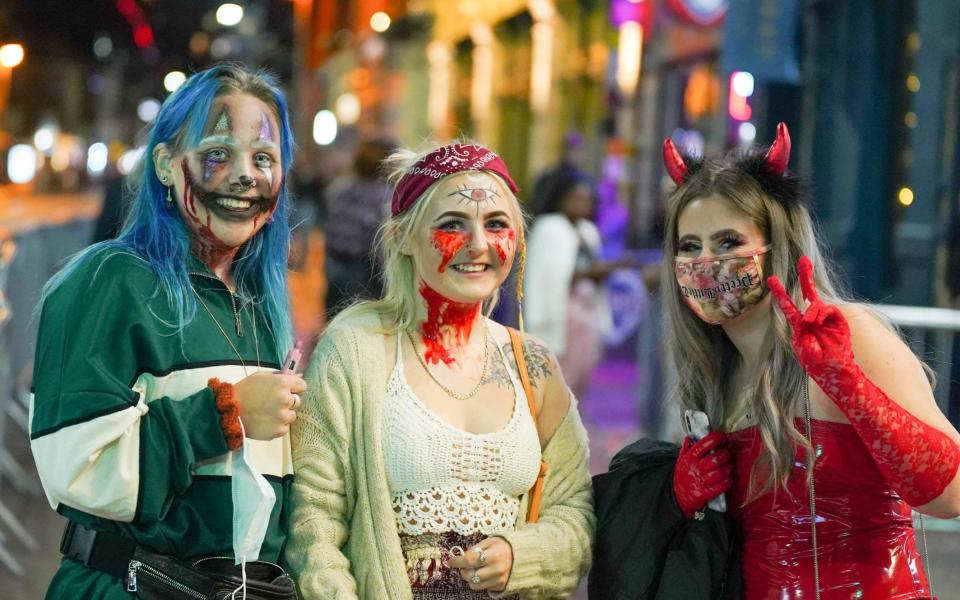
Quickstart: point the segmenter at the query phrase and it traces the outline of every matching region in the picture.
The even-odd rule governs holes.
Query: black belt
[[[77,561],[89,567],[122,579],[127,575],[128,569],[136,548],[136,542],[112,532],[96,531],[69,520],[60,543],[60,551],[66,557]]]

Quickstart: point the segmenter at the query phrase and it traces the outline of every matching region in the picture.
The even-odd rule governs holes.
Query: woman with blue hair
[[[201,597],[246,583],[256,598],[257,583],[265,580],[292,593],[292,584],[275,564],[286,539],[285,498],[293,475],[288,430],[306,383],[298,375],[281,369],[281,358],[292,341],[286,275],[289,200],[284,183],[290,165],[292,144],[285,100],[273,78],[233,65],[220,65],[194,75],[163,103],[135,177],[136,200],[118,238],[91,246],[76,256],[47,284],[42,298],[31,411],[31,443],[38,470],[50,505],[70,521],[60,547],[65,556],[48,592],[47,598]],[[258,559],[265,561],[243,571],[234,565]]]

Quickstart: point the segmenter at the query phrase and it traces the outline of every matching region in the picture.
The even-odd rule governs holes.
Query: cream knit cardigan
[[[327,330],[315,350],[305,376],[309,389],[292,430],[295,477],[291,494],[290,530],[283,560],[297,582],[302,600],[330,599],[403,600],[412,598],[392,508],[384,464],[383,435],[384,404],[388,367],[378,316],[365,314]],[[500,534],[511,544],[515,560],[506,590],[492,597],[519,593],[523,600],[570,597],[589,565],[595,528],[586,433],[574,402],[542,454],[549,466],[538,523],[525,525],[526,499],[524,495],[517,529]]]

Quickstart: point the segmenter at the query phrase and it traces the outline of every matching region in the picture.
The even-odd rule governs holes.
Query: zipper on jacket
[[[243,337],[242,321],[238,311],[235,294],[227,288],[226,289],[230,297],[235,323],[235,327],[238,337]],[[210,279],[215,281],[226,287],[220,279],[205,273],[189,271],[187,275],[193,275]]]
[[[138,592],[138,575],[142,573],[155,578],[164,584],[188,596],[201,600],[205,600],[207,596],[185,585],[180,583],[154,568],[135,559],[129,562],[126,580],[126,591],[133,593]]]

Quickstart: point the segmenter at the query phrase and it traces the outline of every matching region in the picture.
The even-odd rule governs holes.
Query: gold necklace
[[[459,394],[440,382],[427,366],[425,359],[421,356],[410,330],[406,330],[406,334],[409,339],[415,355],[423,368],[430,377],[442,390],[455,399],[462,401],[468,400],[477,394],[484,383],[487,377],[489,358],[488,346],[489,346],[488,334],[489,332],[485,323],[484,326],[484,337],[483,346],[484,350],[483,369],[481,376],[475,387],[468,393],[464,395]]]
[[[239,360],[245,376],[249,375],[246,365],[239,350],[227,334],[208,306],[204,301],[195,288],[191,286],[195,296],[200,303],[214,322],[217,327],[237,356]],[[259,348],[255,318],[255,313],[254,311],[253,327],[257,365],[258,369],[260,368],[260,361]]]

